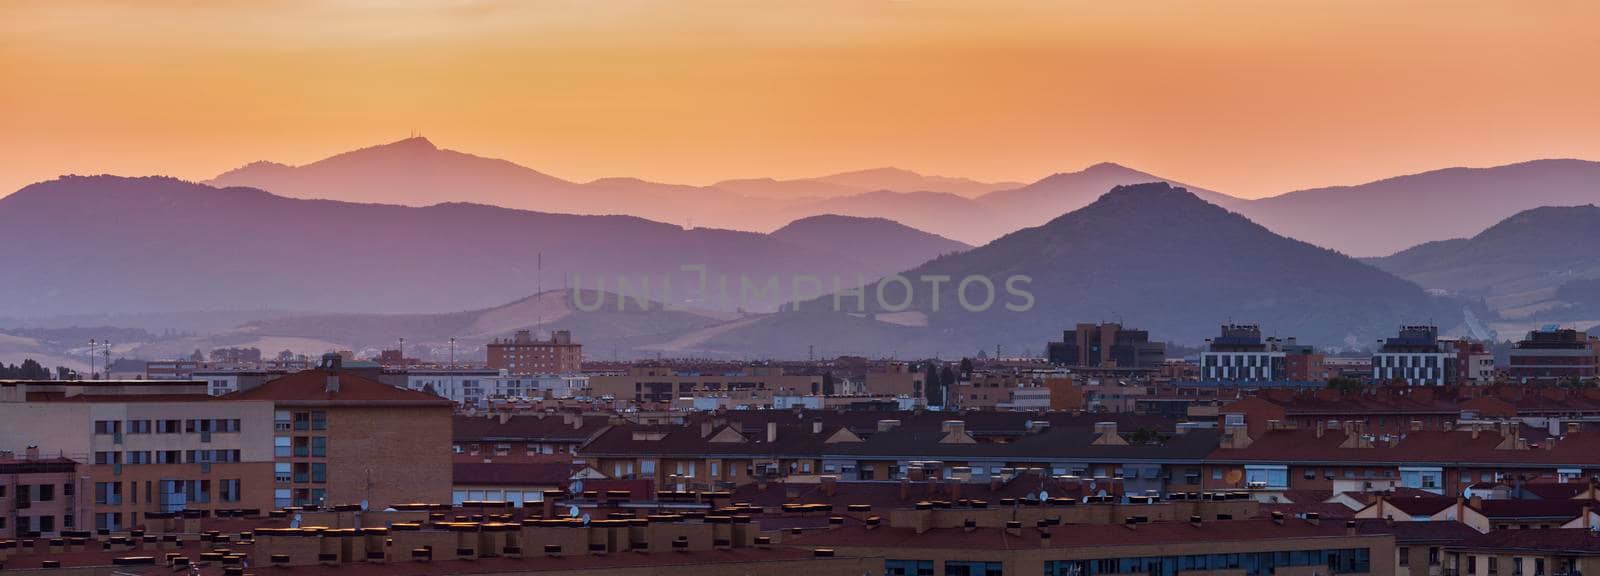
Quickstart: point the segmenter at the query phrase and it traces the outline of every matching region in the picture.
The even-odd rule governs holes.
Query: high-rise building
[[[548,340],[536,340],[529,330],[519,330],[510,339],[496,339],[487,345],[487,364],[490,369],[504,370],[511,374],[549,374],[572,373],[581,371],[582,357],[582,345],[573,342],[571,332],[564,330],[554,331]]]
[[[1222,326],[1220,336],[1207,340],[1207,349],[1201,354],[1200,377],[1204,380],[1242,382],[1287,380],[1289,376],[1286,345],[1291,346],[1294,353],[1309,351],[1309,346],[1300,346],[1291,339],[1284,341],[1274,338],[1262,338],[1260,326],[1252,324],[1231,324]]]
[[[1063,341],[1047,343],[1048,360],[1054,364],[1070,366],[1116,368],[1157,368],[1165,361],[1165,349],[1162,343],[1149,341],[1148,331],[1125,329],[1118,323],[1098,324],[1078,324],[1074,330],[1063,332]]]

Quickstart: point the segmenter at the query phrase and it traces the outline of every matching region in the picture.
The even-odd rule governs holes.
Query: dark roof
[[[321,370],[305,370],[265,382],[256,387],[224,395],[218,398],[229,400],[269,400],[280,404],[335,405],[393,405],[454,407],[454,403],[450,400],[427,393],[400,388],[349,372],[336,373],[340,383],[337,392],[327,391],[328,379],[334,374]]]
[[[1405,522],[1392,522],[1380,519],[1365,519],[1357,521],[1358,532],[1362,534],[1383,534],[1394,535],[1398,544],[1413,543],[1445,543],[1454,544],[1478,536],[1480,532],[1461,522],[1435,522],[1427,521]]]
[[[1484,515],[1492,520],[1543,519],[1558,519],[1563,521],[1578,517],[1586,507],[1596,507],[1594,502],[1568,499],[1560,500],[1516,499],[1494,500],[1481,500],[1478,508]]]
[[[498,441],[531,442],[581,443],[603,430],[608,424],[607,416],[588,416],[553,414],[545,415],[513,415],[503,419],[499,416],[471,416],[456,414],[453,423],[453,437],[456,442],[494,442]],[[573,427],[573,421],[578,423],[578,427]]]
[[[1451,547],[1469,550],[1524,551],[1548,552],[1562,554],[1592,556],[1600,554],[1600,532],[1579,528],[1553,529],[1534,530],[1495,530],[1469,538]]]
[[[1266,518],[1209,522],[1198,526],[1177,522],[1153,522],[1130,529],[1119,526],[1095,525],[1063,525],[1050,528],[1052,538],[1042,544],[1038,529],[1026,528],[1017,535],[1011,535],[998,528],[979,528],[969,532],[960,528],[934,528],[920,534],[910,527],[879,527],[874,529],[852,525],[785,538],[785,545],[925,549],[983,549],[994,550],[1139,546],[1201,542],[1228,542],[1285,538],[1347,537],[1343,522],[1323,522],[1314,524],[1303,520],[1292,520],[1280,524]]]
[[[1244,449],[1217,449],[1209,459],[1218,462],[1263,462],[1308,464],[1341,463],[1429,464],[1449,467],[1461,464],[1484,465],[1488,464],[1590,467],[1600,451],[1600,434],[1584,432],[1569,435],[1557,441],[1553,447],[1531,446],[1522,449],[1498,448],[1504,438],[1498,430],[1481,430],[1475,439],[1470,431],[1415,431],[1399,436],[1392,446],[1381,437],[1372,439],[1370,448],[1341,448],[1348,435],[1343,430],[1327,430],[1318,438],[1314,429],[1278,429],[1265,432]]]
[[[902,481],[836,481],[831,496],[821,484],[772,482],[764,487],[757,484],[743,484],[733,491],[731,500],[774,510],[784,504],[832,504],[839,508],[853,504],[866,504],[884,510],[911,506],[920,501],[935,499],[981,499],[997,504],[1001,499],[1035,497],[1042,489],[1052,497],[1079,497],[1087,495],[1092,481],[1070,482],[1049,477],[1024,474],[1003,482],[963,482],[957,490],[952,483],[933,484],[927,481],[905,482],[906,497],[901,498]]]
[[[823,454],[867,458],[903,458],[926,459],[945,458],[971,460],[991,459],[1012,461],[1045,460],[1135,461],[1146,460],[1167,462],[1200,461],[1218,445],[1220,433],[1214,430],[1196,430],[1174,435],[1150,444],[1094,445],[1097,434],[1091,430],[1069,428],[1052,430],[1025,436],[1004,444],[980,443],[940,443],[945,434],[935,431],[895,430],[876,434],[861,443],[842,443],[830,445]],[[1120,430],[1125,439],[1130,431]]]
[[[573,465],[569,462],[462,462],[458,461],[453,464],[453,482],[457,485],[515,486],[553,486],[565,488],[573,472]]]

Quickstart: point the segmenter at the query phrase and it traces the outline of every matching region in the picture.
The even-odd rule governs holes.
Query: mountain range
[[[687,229],[634,217],[549,214],[458,202],[419,207],[286,198],[248,187],[219,188],[161,177],[71,176],[29,186],[0,200],[0,260],[23,264],[30,281],[0,284],[0,317],[250,308],[334,312],[400,313],[443,312],[491,307],[541,291],[541,287],[587,287],[700,308],[773,308],[793,290],[792,277],[806,275],[825,279],[825,287],[807,287],[812,294],[834,289],[833,277],[849,287],[965,246],[888,221],[833,219],[799,223],[779,236],[705,228]],[[761,288],[773,281],[776,291],[762,300],[713,299],[700,289],[700,277],[730,278],[736,291],[745,279]],[[876,246],[876,250],[833,251],[839,246]]]
[[[1045,342],[1076,322],[1119,321],[1151,332],[1153,338],[1194,343],[1215,335],[1219,325],[1228,321],[1259,323],[1267,334],[1329,346],[1365,347],[1402,323],[1435,321],[1448,330],[1463,319],[1460,302],[1430,296],[1415,284],[1333,251],[1284,237],[1182,189],[1162,182],[1117,187],[1087,206],[1039,226],[1015,232],[985,246],[938,258],[900,274],[909,282],[884,280],[865,287],[866,305],[861,311],[850,298],[838,309],[831,297],[817,299],[699,341],[699,349],[674,352],[739,354],[753,349],[791,357],[805,354],[809,346],[825,346],[827,351],[909,356],[967,354],[1000,346],[1002,353],[1040,352]],[[997,294],[991,306],[975,312],[962,303],[960,289],[965,278],[987,278]],[[989,298],[981,281],[966,284],[966,304],[975,309]],[[936,290],[923,277],[948,278]],[[1032,295],[1024,298],[1008,290],[1010,286]],[[1028,278],[1012,286],[1009,278]]]
[[[1384,256],[1423,242],[1469,236],[1521,210],[1550,205],[1574,205],[1600,201],[1600,163],[1580,160],[1541,160],[1488,168],[1449,168],[1356,185],[1306,189],[1253,200],[1241,199],[1109,162],[1051,175],[1028,184],[930,176],[895,168],[877,168],[810,178],[783,180],[763,178],[728,180],[705,186],[658,183],[634,178],[608,178],[582,183],[564,180],[514,163],[443,149],[420,137],[343,153],[298,167],[261,161],[222,174],[207,183],[219,186],[249,186],[289,197],[422,206],[446,202],[469,202],[546,212],[599,215],[624,214],[676,224],[768,233],[800,218],[828,214],[887,219],[976,246],[1087,205],[1113,186],[1159,181],[1186,188],[1204,200],[1242,214],[1278,233],[1359,257]]]
[[[1510,330],[1509,337],[1540,324],[1553,322],[1583,327],[1600,321],[1600,250],[1600,207],[1589,205],[1565,207],[1542,207],[1520,212],[1470,237],[1425,243],[1389,256],[1368,260],[1374,264],[1431,290],[1480,301],[1504,320],[1499,326]]]

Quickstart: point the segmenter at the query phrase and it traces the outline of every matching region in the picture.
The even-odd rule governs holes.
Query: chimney
[[[823,431],[823,421],[819,419],[812,422],[812,434],[821,434]]]
[[[776,442],[778,433],[778,424],[774,421],[769,421],[767,425],[766,442],[771,443]]]
[[[30,445],[25,448],[24,454],[26,460],[38,460],[40,457],[40,450],[38,446],[34,445]]]
[[[1566,425],[1566,434],[1570,435],[1579,433],[1581,429],[1581,422],[1567,422]]]
[[[900,421],[896,419],[882,419],[877,421],[877,426],[876,430],[879,432],[883,432],[892,430],[896,428],[900,425]]]
[[[1304,517],[1305,521],[1310,524],[1315,526],[1320,524],[1320,514],[1316,512],[1305,512]]]
[[[1117,423],[1113,422],[1095,422],[1094,427],[1095,439],[1090,443],[1093,445],[1125,445],[1128,443],[1118,434]]]
[[[1470,503],[1470,507],[1478,510],[1482,509],[1483,500],[1481,495],[1476,495],[1476,494],[1471,497]]]
[[[709,437],[712,433],[714,429],[713,423],[708,420],[701,422],[700,431],[700,437],[703,438]]]
[[[910,486],[910,481],[908,476],[902,476],[898,496],[901,501],[903,501],[909,498]]]
[[[964,433],[965,429],[965,424],[963,420],[945,420],[942,422],[941,429],[942,433],[946,434],[959,433]]]
[[[1358,532],[1356,520],[1347,520],[1345,524],[1346,530],[1346,534],[1352,536],[1357,535]]]
[[[1423,430],[1423,422],[1419,420],[1412,420],[1410,424],[1410,430],[1413,432],[1418,432]]]

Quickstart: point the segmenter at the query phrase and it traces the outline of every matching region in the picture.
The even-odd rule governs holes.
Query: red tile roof
[[[1094,525],[1065,525],[1050,527],[1051,539],[1042,544],[1038,529],[1026,527],[1016,536],[997,528],[979,528],[969,532],[960,528],[932,529],[920,534],[910,527],[881,527],[870,529],[864,526],[852,525],[785,538],[785,545],[841,547],[952,549],[1018,549],[1138,546],[1198,542],[1225,542],[1287,538],[1347,537],[1343,521],[1314,523],[1293,518],[1280,525],[1269,518],[1207,522],[1199,526],[1178,522],[1153,522],[1130,529],[1120,526]]]
[[[256,387],[221,396],[224,400],[269,400],[282,404],[394,405],[454,407],[453,401],[427,393],[400,388],[348,372],[336,373],[339,381],[338,392],[328,391],[328,380],[334,374],[321,370],[305,370],[276,379],[268,381]]]
[[[453,466],[453,482],[457,486],[552,486],[564,489],[574,471],[573,466],[570,462],[466,462],[456,461]]]

